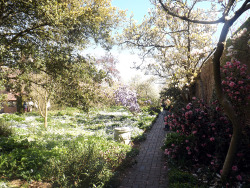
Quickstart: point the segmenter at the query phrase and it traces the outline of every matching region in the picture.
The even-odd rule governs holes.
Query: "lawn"
[[[116,186],[119,182],[117,180],[121,171],[131,164],[131,160],[137,153],[136,149],[131,145],[127,145],[114,141],[114,128],[119,127],[130,127],[132,131],[132,140],[136,141],[144,139],[144,131],[149,129],[157,115],[151,115],[147,112],[142,112],[135,116],[125,109],[120,107],[115,107],[102,111],[96,109],[87,114],[77,109],[72,108],[68,108],[64,110],[49,112],[48,119],[48,129],[43,128],[43,120],[39,114],[35,112],[20,114],[1,114],[0,117],[4,123],[11,127],[13,133],[8,137],[0,137],[0,178],[0,187],[10,187],[12,181],[18,179],[25,180],[24,186],[37,182],[49,183],[50,186],[59,187],[109,187]]]

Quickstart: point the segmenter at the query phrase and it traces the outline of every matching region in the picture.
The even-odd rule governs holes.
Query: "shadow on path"
[[[159,116],[157,120],[150,131],[147,135],[146,141],[141,143],[139,155],[136,158],[137,164],[130,168],[121,183],[120,188],[167,188],[167,181],[166,177],[167,171],[164,167],[164,156],[163,152],[160,147],[163,145],[163,141],[165,137],[166,133],[163,129],[164,128],[163,111]]]

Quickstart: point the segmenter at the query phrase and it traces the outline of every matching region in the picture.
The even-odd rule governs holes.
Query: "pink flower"
[[[229,85],[230,87],[234,87],[235,85],[235,83],[234,82],[230,82]]]
[[[207,154],[207,157],[211,157],[211,155],[209,154]]]
[[[246,71],[246,67],[242,67],[240,70],[240,71],[245,72]]]
[[[186,150],[190,150],[190,149],[187,145]]]
[[[238,81],[238,84],[243,84],[245,82],[241,81]]]
[[[237,175],[239,176],[236,176],[237,180],[242,181],[242,179],[241,175]]]
[[[196,97],[192,97],[193,100],[196,100]]]
[[[191,104],[190,103],[186,106],[186,110],[187,108],[188,110],[191,108]]]
[[[216,107],[216,111],[221,111],[221,108],[220,107]]]
[[[224,81],[223,79],[222,84],[224,84],[225,86],[226,82],[225,79]]]
[[[239,61],[235,61],[234,64],[236,66],[240,65],[240,62]]]
[[[233,171],[237,171],[238,169],[238,167],[237,166],[233,166],[232,169]]]
[[[173,147],[176,145],[174,144],[170,145]]]
[[[186,143],[190,142],[188,141],[190,140],[185,140]]]
[[[220,170],[220,174],[222,174],[222,172],[224,171]]]
[[[196,131],[192,131],[192,134],[196,134],[198,132]]]
[[[211,136],[210,141],[214,141],[215,139],[216,138],[212,137]]]
[[[238,158],[239,157],[241,157],[245,154],[241,153],[237,153]]]
[[[191,155],[191,153],[192,152],[188,151],[188,155]]]

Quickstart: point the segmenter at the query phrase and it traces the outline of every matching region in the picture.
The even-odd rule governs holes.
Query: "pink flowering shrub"
[[[168,124],[170,130],[176,132],[167,135],[165,146],[165,153],[168,157],[168,158],[180,161],[184,160],[188,163],[198,165],[206,165],[210,168],[216,171],[220,169],[228,148],[232,133],[232,126],[228,119],[219,112],[221,111],[216,111],[216,108],[211,107],[211,108],[204,104],[202,100],[198,100],[194,98],[194,100],[183,108],[176,114],[170,114],[165,117],[165,123]]]
[[[223,90],[233,104],[237,112],[241,112],[240,108],[243,108],[248,105],[250,98],[250,85],[249,81],[250,79],[250,75],[247,74],[247,66],[244,64],[242,64],[238,61],[235,61],[231,62],[226,62],[226,64],[221,68],[222,76],[223,81],[222,82]]]
[[[168,161],[176,163],[182,166],[192,166],[193,169],[204,167],[215,173],[221,173],[222,166],[226,155],[233,132],[231,123],[225,115],[223,115],[223,110],[217,101],[212,102],[211,106],[209,107],[201,100],[199,100],[194,97],[192,101],[175,113],[170,114],[165,117],[165,125],[167,125],[172,132],[167,135],[165,143],[163,147],[165,154],[168,158]],[[221,68],[222,76],[222,82],[223,90],[232,103],[235,110],[242,120],[242,125],[244,125],[244,110],[248,105],[250,98],[250,85],[249,83],[250,77],[247,73],[247,66],[237,61],[228,62]],[[234,182],[242,182],[250,178],[248,174],[250,166],[249,162],[250,154],[249,146],[250,140],[249,141],[250,127],[248,126],[242,126],[242,140],[240,144],[236,158],[232,167],[228,183],[228,185],[235,185]]]

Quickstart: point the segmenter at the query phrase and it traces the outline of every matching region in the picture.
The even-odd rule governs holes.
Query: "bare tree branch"
[[[140,47],[146,47],[144,48],[149,47],[163,48],[167,48],[174,47],[174,45],[168,45],[166,46],[153,44],[149,45],[145,45],[133,42],[129,41],[125,41],[119,44],[122,44],[129,43],[135,46]]]
[[[165,11],[170,15],[176,17],[180,18],[180,19],[194,23],[207,24],[211,24],[224,23],[225,21],[225,17],[224,15],[220,18],[218,20],[210,21],[197,20],[189,19],[189,18],[185,16],[181,16],[172,12],[173,11],[169,11],[171,10],[163,4],[162,0],[159,0],[159,2],[164,10]]]

